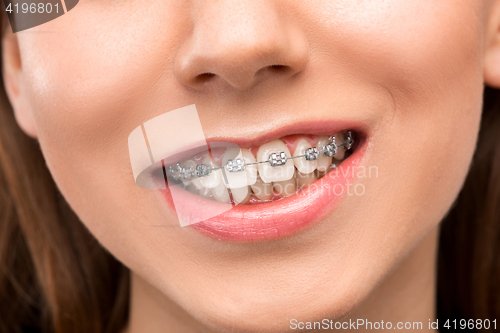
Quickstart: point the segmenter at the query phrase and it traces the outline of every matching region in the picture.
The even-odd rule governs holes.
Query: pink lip
[[[292,235],[319,221],[331,212],[348,193],[354,193],[352,185],[356,174],[355,170],[362,165],[366,149],[366,139],[361,137],[353,154],[343,161],[341,165],[303,190],[296,194],[278,201],[247,205],[237,205],[221,214],[197,223],[188,226],[204,235],[220,240],[240,241],[258,241],[275,239]],[[219,203],[201,197],[186,191],[182,190],[191,202],[196,201],[196,209],[192,213],[207,211]],[[175,210],[169,188],[160,191],[170,207]]]

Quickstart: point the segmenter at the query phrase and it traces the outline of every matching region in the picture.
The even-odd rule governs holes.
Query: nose
[[[177,79],[184,85],[200,91],[216,85],[225,85],[237,90],[244,91],[271,77],[285,80],[303,71],[309,60],[309,46],[304,32],[298,27],[292,24],[279,15],[282,11],[277,10],[272,0],[229,0],[209,1],[201,0],[194,3],[192,11],[193,27],[192,33],[187,37],[176,55],[174,70]]]

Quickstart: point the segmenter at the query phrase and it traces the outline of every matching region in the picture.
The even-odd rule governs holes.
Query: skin
[[[64,197],[96,238],[132,271],[131,319],[126,332],[288,332],[291,318],[299,321],[365,319],[373,321],[421,321],[426,332],[428,320],[435,318],[435,269],[438,226],[462,187],[474,149],[480,122],[483,84],[500,87],[500,5],[499,1],[443,0],[364,0],[314,1],[290,0],[148,1],[82,1],[68,14],[28,31],[4,36],[4,83],[21,129],[39,141],[48,166]],[[192,103],[197,105],[206,137],[251,138],[279,126],[314,119],[354,119],[368,124],[371,133],[365,164],[378,168],[378,175],[357,180],[365,187],[365,195],[348,197],[321,222],[292,237],[270,242],[243,244],[217,241],[176,225],[174,214],[155,191],[139,188],[133,181],[126,138],[135,127],[154,116]],[[198,75],[209,71],[216,75],[199,79]],[[288,66],[286,70],[269,69],[271,65]]]

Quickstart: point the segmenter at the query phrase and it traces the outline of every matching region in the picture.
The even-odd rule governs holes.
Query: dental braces
[[[211,168],[210,165],[204,164],[200,164],[195,167],[181,166],[179,162],[176,165],[166,168],[167,175],[175,180],[189,180],[196,176],[197,177],[204,177],[209,176],[211,172],[225,168],[229,173],[245,171],[246,166],[268,163],[273,167],[284,165],[288,160],[299,158],[304,158],[309,161],[317,160],[322,153],[325,156],[332,157],[336,154],[339,148],[343,147],[347,150],[351,150],[354,140],[351,131],[347,131],[344,141],[338,144],[336,142],[335,136],[330,136],[329,141],[320,149],[314,147],[306,149],[302,155],[288,157],[283,151],[270,154],[268,160],[259,162],[245,163],[243,159],[239,158],[228,160],[225,166]]]

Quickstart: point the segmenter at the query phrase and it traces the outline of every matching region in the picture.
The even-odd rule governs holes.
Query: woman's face
[[[484,47],[490,2],[463,0],[334,0],[147,1],[81,1],[75,9],[55,20],[16,35],[19,43],[19,62],[10,47],[5,80],[19,124],[29,134],[38,138],[51,174],[70,205],[95,237],[119,260],[199,320],[219,328],[274,330],[288,327],[290,318],[311,319],[326,313],[331,317],[340,316],[357,307],[420,242],[438,225],[459,192],[473,155],[481,114]],[[353,183],[361,184],[356,195],[345,195],[315,223],[285,238],[249,242],[218,240],[189,227],[179,227],[176,216],[160,191],[143,189],[135,184],[129,158],[127,139],[133,128],[162,113],[195,103],[205,136],[235,142],[251,142],[283,128],[294,128],[294,134],[301,134],[301,124],[358,124],[364,141],[360,165],[373,172],[354,176]]]

